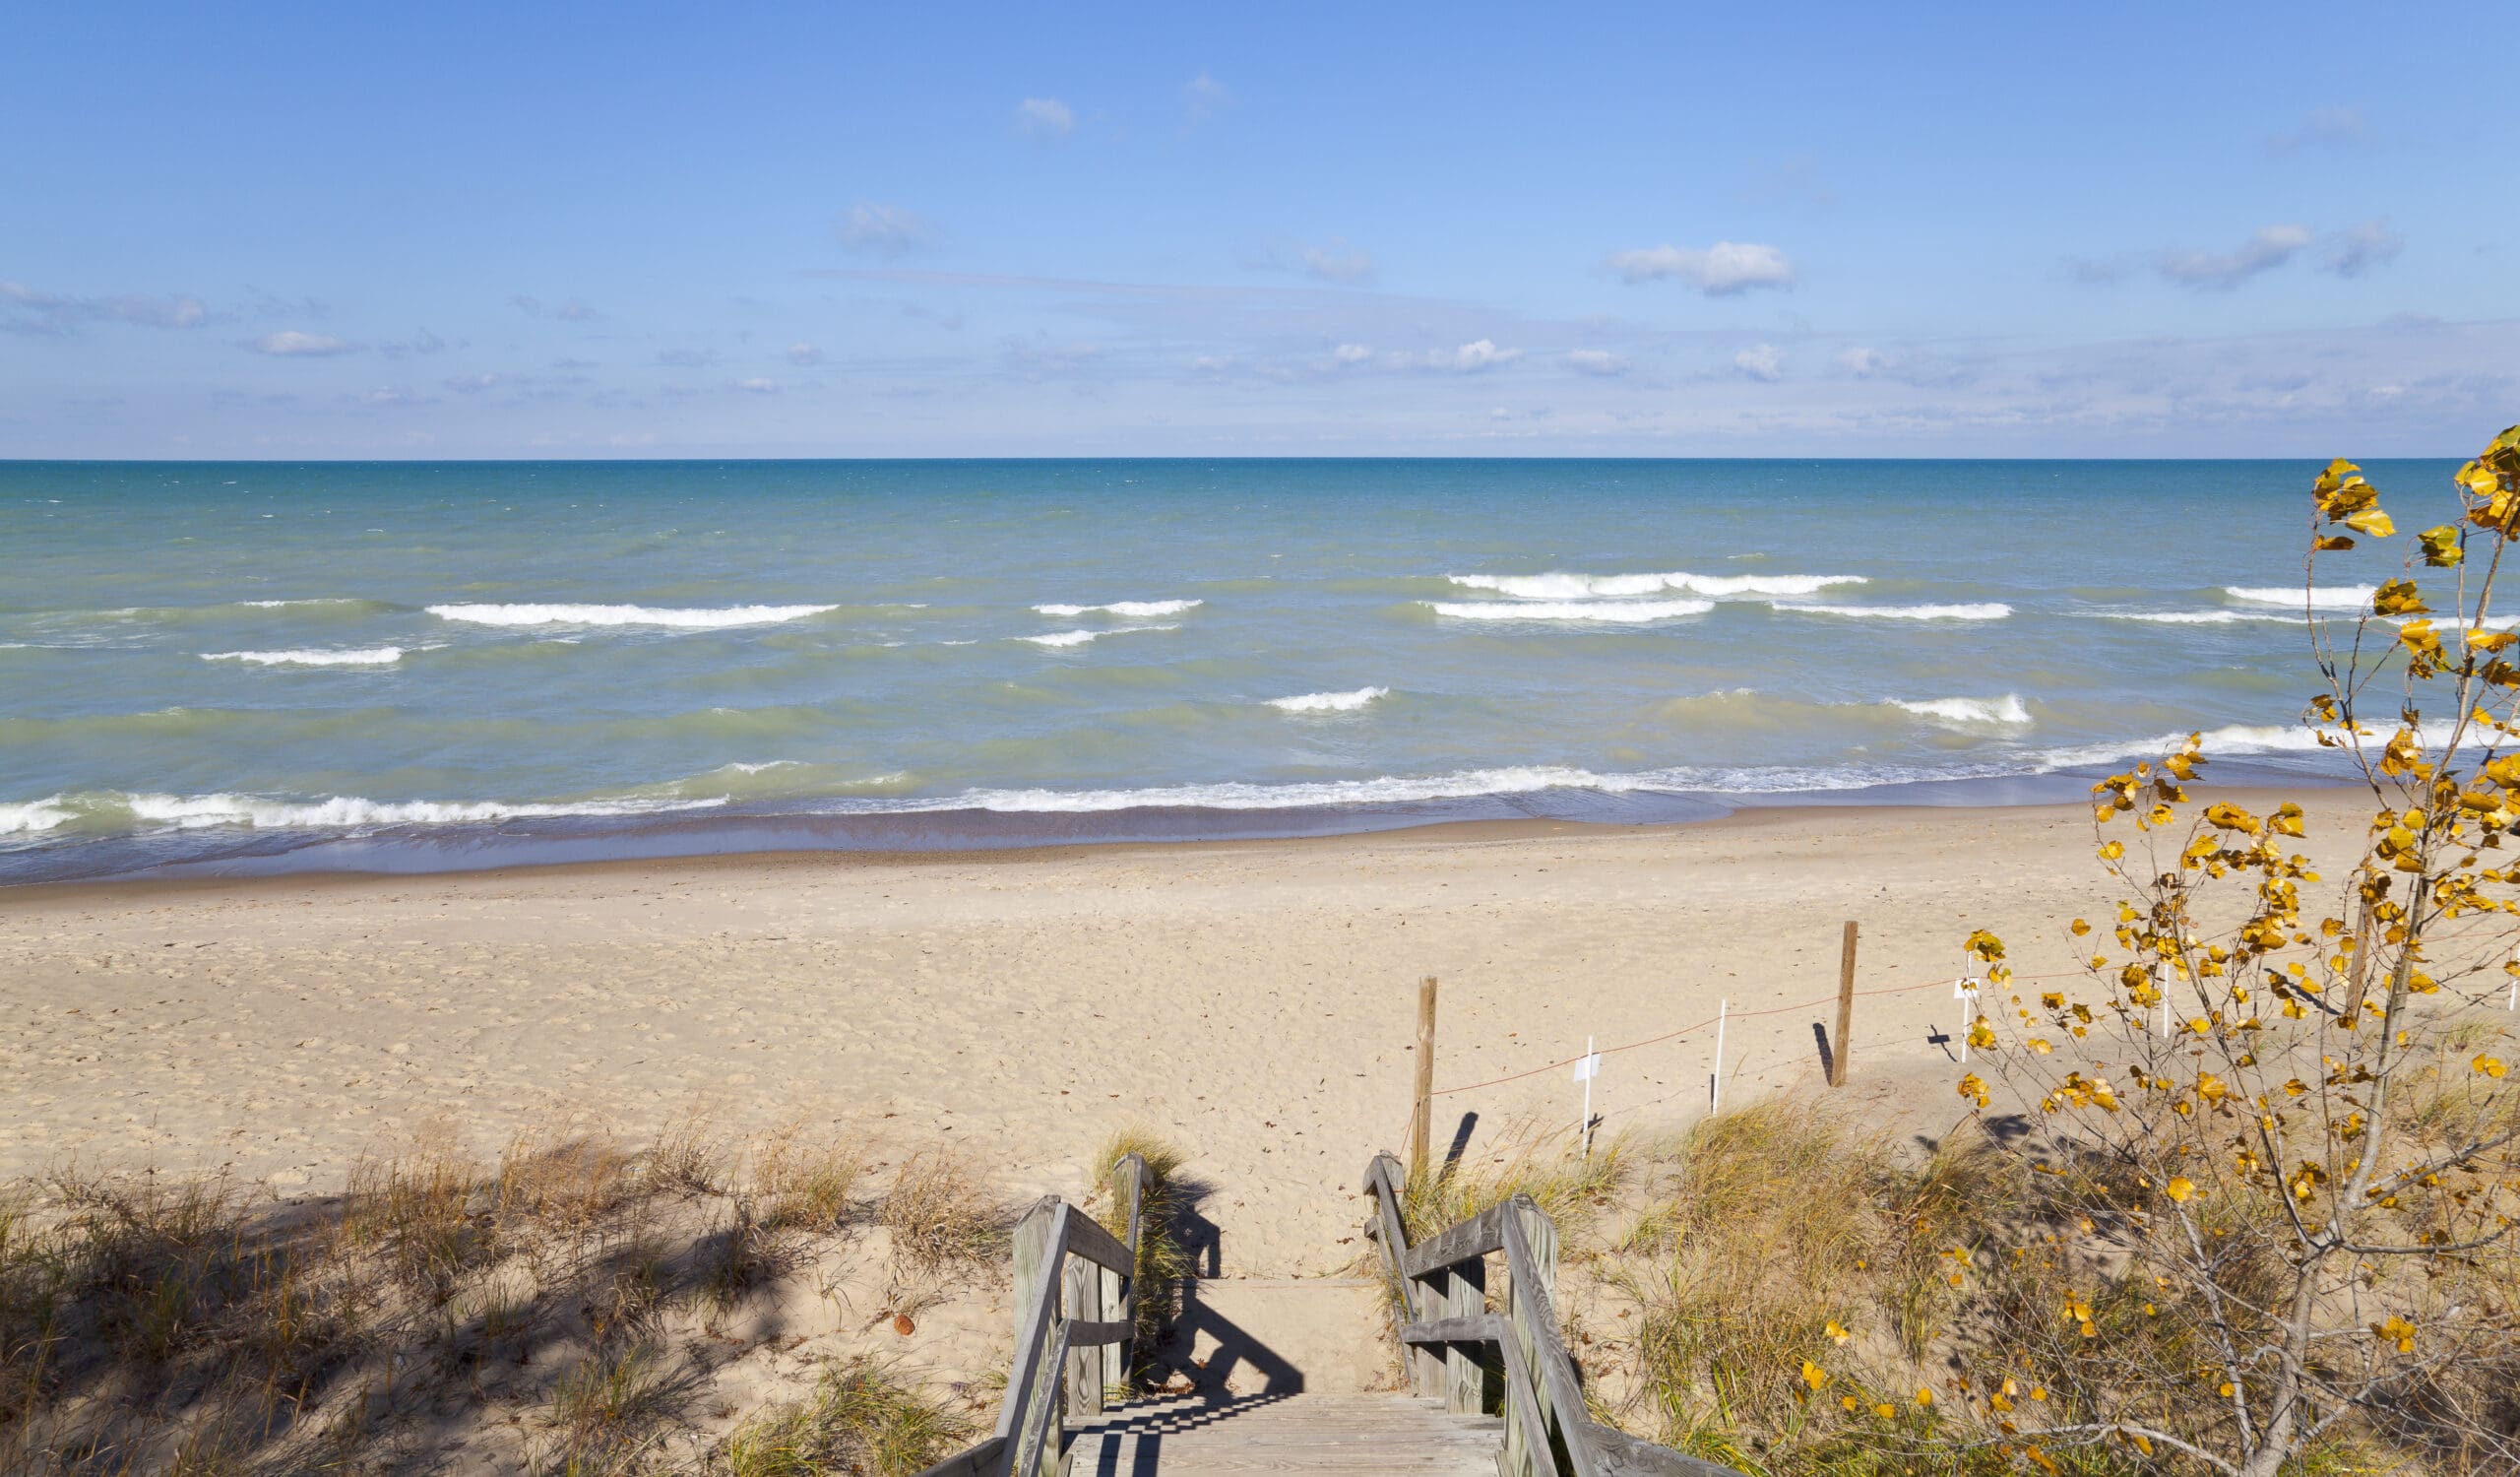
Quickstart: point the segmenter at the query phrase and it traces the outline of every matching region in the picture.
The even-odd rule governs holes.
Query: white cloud
[[[1074,131],[1075,121],[1073,110],[1066,102],[1054,97],[1027,97],[1017,105],[1016,120],[1018,130],[1030,136],[1053,141],[1065,139]]]
[[[243,346],[257,353],[278,356],[325,356],[355,353],[362,346],[339,338],[290,330],[277,332],[246,341]]]
[[[1453,353],[1453,367],[1466,371],[1481,370],[1514,359],[1520,355],[1520,350],[1499,350],[1489,339],[1482,339],[1462,346]]]
[[[1606,351],[1585,349],[1568,352],[1563,357],[1564,366],[1579,373],[1598,376],[1616,376],[1628,372],[1631,363],[1623,357]]]
[[[1229,90],[1203,70],[1183,87],[1182,92],[1186,120],[1193,124],[1205,121],[1232,105],[1234,99]]]
[[[841,222],[838,232],[841,244],[853,250],[890,258],[932,247],[943,234],[933,221],[899,206],[860,200],[852,205]]]
[[[757,394],[776,394],[782,388],[776,381],[761,377],[745,378],[737,382],[737,388],[748,393]]]
[[[0,327],[15,327],[37,333],[59,332],[78,322],[103,321],[158,328],[192,328],[207,320],[207,311],[200,299],[190,296],[165,297],[132,294],[98,297],[73,296],[39,290],[18,282],[0,280],[0,306],[14,310],[12,318],[0,319]]]
[[[802,366],[820,363],[824,357],[823,352],[810,342],[800,341],[789,346],[785,352],[785,357],[792,364]]]
[[[446,389],[465,394],[474,394],[494,387],[502,382],[502,376],[492,371],[454,377],[444,381]]]
[[[1780,349],[1768,344],[1761,344],[1735,353],[1732,363],[1738,372],[1752,379],[1764,382],[1773,382],[1780,379],[1785,355]]]
[[[1789,289],[1795,283],[1795,271],[1785,254],[1773,245],[1720,241],[1704,250],[1664,245],[1614,253],[1607,261],[1608,268],[1632,286],[1671,277],[1684,281],[1708,296],[1732,295],[1762,288]]]
[[[1340,364],[1355,364],[1369,360],[1373,354],[1369,347],[1352,343],[1339,345],[1334,351],[1333,357]]]
[[[1342,237],[1333,237],[1321,244],[1303,247],[1300,253],[1301,267],[1307,274],[1322,281],[1346,284],[1367,281],[1374,273],[1374,260],[1369,253],[1354,246]]]
[[[2262,227],[2237,249],[2224,254],[2176,249],[2163,252],[2155,265],[2165,280],[2203,290],[2230,290],[2253,277],[2284,265],[2313,241],[2313,233],[2304,225],[2285,224]]]
[[[2372,220],[2329,236],[2322,245],[2319,264],[2321,269],[2343,277],[2358,277],[2366,271],[2391,261],[2403,250],[2404,240],[2388,229],[2384,220]]]
[[[2368,136],[2367,121],[2359,109],[2342,106],[2324,106],[2313,110],[2294,129],[2268,137],[2263,143],[2267,152],[2276,155],[2288,155],[2311,147],[2343,148],[2363,142]]]
[[[1835,362],[1842,368],[1858,377],[1869,377],[1880,373],[1890,366],[1889,356],[1875,349],[1858,346],[1846,349],[1835,357]]]
[[[402,386],[379,386],[359,393],[354,397],[359,404],[375,407],[385,407],[426,404],[426,400],[408,387]]]

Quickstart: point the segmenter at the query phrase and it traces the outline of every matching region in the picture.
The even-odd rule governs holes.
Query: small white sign
[[[1578,1082],[1587,1082],[1599,1076],[1602,1059],[1598,1053],[1586,1056],[1575,1064],[1571,1080]]]
[[[1976,979],[1964,977],[1954,981],[1954,999],[1974,1000],[1978,997],[1982,983]]]

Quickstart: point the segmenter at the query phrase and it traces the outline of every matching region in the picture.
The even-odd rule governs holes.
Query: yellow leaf
[[[2393,535],[2394,527],[2390,516],[2376,506],[2345,517],[2343,521],[2350,527],[2370,537],[2385,538]]]
[[[2103,861],[2117,861],[2124,855],[2123,843],[2112,840],[2098,848],[2098,854]]]
[[[1933,1403],[1934,1397],[1930,1389],[1925,1387],[1919,1387],[1915,1395],[1916,1403],[1921,1407],[1930,1407]]]
[[[1989,1104],[1989,1092],[1984,1082],[1975,1072],[1964,1076],[1958,1085],[1958,1095],[1975,1100],[1979,1107],[1984,1108]]]
[[[2442,525],[2423,532],[2419,536],[2426,563],[2434,567],[2449,567],[2458,564],[2464,556],[2459,544],[2459,531],[2455,525]]]
[[[1814,1390],[1820,1389],[1830,1381],[1831,1377],[1812,1362],[1805,1360],[1801,1366],[1801,1379]]]
[[[1896,1413],[1892,1405],[1884,1403],[1873,1406],[1874,1415],[1885,1420],[1893,1417]]]
[[[2175,1202],[2184,1203],[2192,1197],[2195,1191],[2192,1182],[2185,1177],[2176,1177],[2170,1180],[2166,1188],[2167,1192]]]
[[[2472,1062],[2473,1069],[2495,1079],[2502,1079],[2506,1074],[2508,1068],[2502,1060],[2486,1055],[2479,1055]]]
[[[2373,606],[2375,612],[2385,616],[2425,614],[2428,611],[2416,585],[2411,580],[2395,579],[2380,584],[2374,595]]]
[[[2383,1339],[2392,1342],[2400,1353],[2413,1353],[2416,1327],[2401,1316],[2393,1315],[2374,1329]]]
[[[1844,1345],[1852,1335],[1835,1320],[1831,1319],[1826,1322],[1824,1331],[1836,1344]]]

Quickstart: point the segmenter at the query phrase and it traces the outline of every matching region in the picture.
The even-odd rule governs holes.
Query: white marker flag
[[[1577,1082],[1589,1082],[1600,1074],[1602,1057],[1597,1053],[1589,1055],[1577,1062],[1574,1067],[1571,1080]]]

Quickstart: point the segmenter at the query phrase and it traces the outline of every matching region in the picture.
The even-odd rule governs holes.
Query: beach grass
[[[0,1188],[0,1471],[48,1474],[437,1470],[458,1451],[490,1469],[555,1473],[917,1471],[971,1432],[967,1396],[930,1390],[929,1373],[848,1349],[857,1320],[835,1321],[837,1290],[878,1227],[923,1275],[928,1306],[1003,1297],[1006,1207],[967,1152],[914,1145],[880,1191],[860,1195],[875,1146],[847,1132],[792,1122],[746,1141],[719,1132],[695,1113],[638,1151],[594,1126],[560,1124],[476,1158],[443,1123],[356,1162],[337,1193],[288,1200],[221,1177],[56,1174]],[[830,1331],[819,1354],[786,1331],[814,1307]],[[766,1359],[772,1364],[735,1381],[742,1402],[708,1394]],[[861,1337],[896,1340],[889,1322]]]

